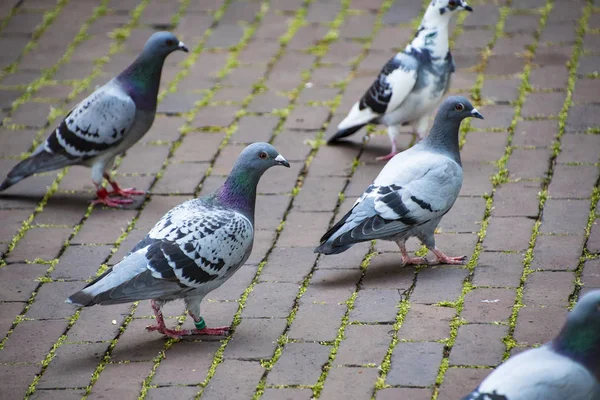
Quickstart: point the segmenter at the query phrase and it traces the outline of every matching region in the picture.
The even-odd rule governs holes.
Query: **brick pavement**
[[[361,244],[338,256],[318,257],[311,250],[327,227],[346,210],[382,168],[372,160],[387,149],[387,136],[376,129],[367,147],[357,137],[353,145],[329,147],[323,143],[395,49],[405,46],[421,16],[423,6],[414,0],[204,0],[200,1],[140,0],[10,0],[0,3],[0,144],[0,170],[3,174],[38,143],[71,106],[130,62],[154,29],[173,29],[192,50],[185,62],[171,56],[165,64],[158,117],[151,131],[116,164],[119,181],[151,192],[128,209],[110,210],[88,206],[93,190],[87,169],[77,168],[30,177],[0,196],[0,385],[3,399],[164,399],[460,399],[506,357],[547,340],[556,333],[566,313],[583,291],[600,286],[599,162],[600,134],[599,106],[600,8],[590,0],[473,0],[474,14],[458,16],[452,38],[457,66],[452,91],[473,97],[486,119],[464,123],[461,133],[465,183],[457,204],[439,225],[439,246],[470,256],[465,267],[399,268],[397,248],[389,243]],[[152,314],[147,303],[77,310],[62,301],[108,265],[116,263],[171,206],[218,187],[243,145],[258,140],[270,140],[293,164],[289,170],[266,174],[259,187],[256,244],[248,264],[204,302],[204,317],[213,325],[233,324],[233,333],[224,339],[168,340],[143,330]],[[165,308],[171,324],[189,325],[178,302]],[[409,146],[410,134],[399,139]]]

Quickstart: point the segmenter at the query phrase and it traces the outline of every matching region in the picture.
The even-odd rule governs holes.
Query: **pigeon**
[[[337,127],[338,131],[327,142],[331,144],[356,132],[368,124],[383,124],[387,126],[392,149],[388,155],[376,158],[379,160],[388,160],[398,153],[395,139],[399,132],[399,126],[411,125],[420,139],[425,136],[430,114],[440,102],[450,87],[450,76],[455,70],[455,65],[449,49],[448,34],[448,27],[451,17],[459,10],[474,11],[464,0],[432,0],[426,11],[414,38],[405,48],[386,63],[375,81],[359,101],[354,104],[346,117]]]
[[[594,290],[583,296],[569,315],[565,324],[557,337],[541,347],[531,349],[512,357],[495,369],[479,386],[476,390],[462,399],[465,400],[600,400],[600,290]]]
[[[384,167],[375,180],[354,204],[351,210],[322,237],[320,246],[315,249],[316,253],[337,254],[346,250],[356,243],[378,239],[393,241],[397,243],[401,252],[403,265],[412,264],[428,264],[424,257],[409,257],[404,244],[409,237],[416,237],[430,250],[434,253],[439,263],[454,264],[461,264],[466,257],[449,257],[435,246],[434,232],[442,217],[451,209],[461,189],[463,176],[459,150],[459,130],[462,120],[468,117],[484,118],[467,99],[461,96],[451,96],[441,104],[428,137],[414,146],[394,156]]]
[[[84,165],[92,168],[92,179],[97,189],[97,198],[94,203],[113,207],[133,203],[131,196],[146,194],[133,188],[123,189],[112,179],[109,174],[116,156],[123,153],[141,138],[150,128],[154,120],[157,106],[157,97],[163,64],[169,54],[177,50],[188,52],[187,47],[171,32],[157,32],[150,37],[137,59],[120,74],[96,90],[71,110],[56,129],[44,142],[37,147],[29,157],[16,165],[0,185],[1,192],[30,175],[58,169],[72,165]],[[111,192],[102,186],[104,177],[111,186]],[[109,196],[122,196],[113,199]]]
[[[230,174],[221,188],[209,195],[187,201],[171,209],[130,252],[120,262],[109,269],[80,291],[69,297],[66,302],[79,306],[108,305],[150,299],[156,318],[156,325],[147,327],[149,331],[157,331],[169,337],[178,338],[189,335],[225,335],[230,327],[208,328],[200,313],[200,305],[204,297],[211,291],[219,287],[243,265],[251,253],[254,236],[254,216],[257,185],[263,173],[270,168],[278,165],[289,167],[289,163],[269,143],[254,143],[245,148],[238,158]],[[165,325],[161,309],[164,304],[175,299],[184,299],[188,312],[195,324],[196,329],[188,330],[168,329]]]

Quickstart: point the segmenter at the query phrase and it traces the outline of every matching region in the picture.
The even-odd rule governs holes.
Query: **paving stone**
[[[74,389],[56,390],[50,389],[46,390],[42,389],[38,386],[35,392],[30,398],[33,400],[74,400],[81,399],[84,395],[86,391],[79,389]]]
[[[40,283],[36,279],[45,275],[49,265],[37,264],[26,264],[17,263],[15,264],[10,264],[0,268],[0,301],[14,301],[27,302]]]
[[[299,212],[292,210],[287,216],[284,228],[278,241],[278,245],[288,247],[308,247],[313,248],[317,246],[321,237],[327,230],[331,216],[330,214],[314,212]],[[303,233],[301,237],[298,236],[298,231]]]
[[[472,391],[490,374],[491,370],[485,369],[450,368],[448,368],[444,377],[444,381],[440,387],[439,398],[441,400],[449,400],[460,399]]]
[[[316,302],[312,304],[307,302],[303,302],[300,307],[289,331],[288,336],[293,339],[298,339],[306,341],[334,341],[338,334],[342,318],[346,311],[345,307],[337,304],[326,304]],[[314,320],[316,315],[319,315],[318,320]]]
[[[546,178],[549,167],[549,163],[551,158],[551,153],[549,149],[543,148],[539,149],[514,149],[505,167],[509,170],[509,179],[516,181],[524,179],[542,179]]]
[[[502,340],[508,332],[508,326],[485,324],[468,324],[460,327],[450,356],[450,364],[455,365],[485,365],[494,366],[500,363],[504,357],[505,346]]]
[[[467,271],[462,269],[443,267],[444,268],[434,267],[430,267],[420,271],[417,277],[417,284],[411,296],[411,302],[428,304],[432,304],[444,301],[455,301],[461,293],[463,281],[467,275]]]
[[[376,381],[380,372],[375,368],[359,368],[337,367],[330,370],[324,385],[322,394],[323,398],[336,398],[336,397],[357,399],[371,399]]]
[[[298,389],[286,388],[282,389],[266,388],[262,397],[260,397],[264,400],[310,400],[312,397],[312,389]]]
[[[561,140],[561,151],[557,158],[557,163],[593,163],[598,162],[599,155],[597,150],[600,145],[600,136],[596,135],[578,134],[574,134],[570,135],[564,135]]]
[[[600,259],[595,259],[593,260],[589,260],[584,263],[584,268],[582,278],[583,283],[586,288],[600,288]]]
[[[472,283],[478,286],[507,287],[515,287],[519,286],[523,270],[523,254],[496,252],[482,252],[479,257],[478,264],[475,270],[475,275]]]
[[[269,255],[267,264],[264,266],[260,276],[260,281],[284,282],[300,284],[311,270],[316,260],[317,256],[312,249],[306,248],[286,248],[276,246]]]
[[[160,386],[167,385],[193,385],[204,380],[209,369],[212,363],[212,360],[221,343],[214,341],[191,342],[185,341],[181,341],[174,344],[170,347],[166,353],[166,358],[160,363],[152,380],[152,383]]]
[[[37,259],[46,260],[51,260],[57,257],[65,242],[72,232],[71,228],[31,228],[26,231],[24,236],[18,241],[16,246],[6,259],[7,262],[26,261],[33,261]]]
[[[112,246],[103,245],[95,246],[82,246],[70,245],[61,256],[59,262],[55,267],[51,273],[51,278],[56,279],[85,280],[95,276],[96,272],[99,268],[108,258],[112,250]]]
[[[583,234],[584,230],[586,226],[589,212],[589,200],[572,200],[550,199],[545,202],[542,224],[540,229],[540,233],[571,234]]]
[[[223,355],[226,358],[249,360],[256,359],[268,359],[272,357],[277,345],[277,341],[283,332],[286,326],[286,320],[273,318],[271,319],[259,319],[243,318],[240,324],[236,327],[235,334],[227,346]]]
[[[553,199],[564,198],[588,198],[592,195],[592,191],[595,186],[594,182],[596,181],[600,173],[596,166],[592,166],[580,165],[576,166],[564,165],[557,165],[554,169],[552,180],[548,189],[548,193]]]
[[[360,271],[346,270],[317,270],[313,274],[307,290],[300,299],[300,303],[322,303],[336,305],[345,303],[351,296],[356,289],[356,286],[361,276]]]
[[[245,318],[258,318],[262,317],[277,318],[286,318],[291,310],[299,287],[297,284],[283,283],[258,283],[254,288],[248,297],[242,316]]]
[[[33,363],[43,361],[48,352],[66,329],[68,322],[60,320],[58,321],[23,321],[17,325],[0,353],[0,362],[5,363],[14,362],[29,362]],[[40,335],[41,331],[45,334]]]
[[[490,217],[486,235],[483,242],[483,248],[487,251],[522,251],[527,250],[534,223],[532,219],[520,217],[506,218]]]
[[[568,71],[564,65],[548,65],[536,69],[532,69],[529,82],[534,89],[562,89],[566,86],[568,79]]]
[[[49,282],[43,284],[38,291],[34,302],[31,306],[26,315],[29,318],[40,319],[44,320],[49,319],[54,319],[69,318],[76,310],[74,306],[64,302],[68,297],[82,288],[81,282]]]
[[[403,296],[396,290],[391,290],[380,289],[376,290],[360,290],[355,301],[353,310],[350,313],[350,321],[368,322],[387,323],[394,323],[398,312],[398,305]]]
[[[540,93],[530,93],[527,97],[523,106],[521,116],[525,118],[553,117],[557,117],[562,109],[566,95],[560,92],[552,92],[548,93],[542,92]]]
[[[494,195],[494,199],[492,212],[492,216],[497,217],[524,217],[535,218],[539,213],[539,201],[538,194],[541,190],[540,184],[534,182],[525,182],[509,183],[505,184],[496,189]]]
[[[125,331],[120,337],[112,352],[111,360],[117,362],[123,361],[138,362],[152,361],[164,347],[165,337],[158,333],[146,331],[146,326],[153,325],[156,321],[145,319],[137,319],[130,322]],[[169,325],[174,325],[176,321],[165,321]]]
[[[75,344],[66,343],[61,345],[57,350],[55,356],[43,375],[37,387],[41,389],[79,387],[86,387],[90,382],[92,375],[103,358],[109,346],[109,343]]]
[[[3,389],[3,395],[10,399],[23,398],[27,392],[35,374],[39,372],[41,367],[38,365],[34,365],[30,364],[26,365],[20,364],[22,365],[0,365],[0,384]],[[27,379],[23,379],[23,377],[27,377]]]
[[[492,323],[505,321],[511,316],[516,294],[514,289],[505,289],[477,288],[467,293],[465,297],[463,309],[460,317],[471,323]]]
[[[554,270],[574,270],[578,267],[583,251],[584,237],[576,235],[565,236],[547,235],[537,235],[536,242],[534,249],[534,258],[531,264],[531,269]]]
[[[88,218],[82,227],[71,241],[72,244],[107,244],[114,243],[127,228],[129,224],[134,218],[136,214],[136,210],[120,210],[100,208],[96,208]]]
[[[85,308],[80,311],[79,317],[68,333],[68,341],[73,342],[81,342],[83,341],[96,342],[113,340],[117,335],[124,320],[126,314],[129,314],[131,305],[127,304],[115,305],[108,307],[95,307]]]
[[[109,398],[128,399],[137,398],[142,388],[142,382],[152,370],[153,362],[139,362],[141,363],[117,364],[111,364],[107,365],[94,385],[88,398],[96,400]],[[127,381],[127,385],[120,384]]]
[[[391,367],[386,379],[386,384],[411,387],[421,387],[433,385],[435,381],[443,354],[443,344],[432,342],[419,342],[415,343],[407,342],[400,342],[395,348],[392,354],[391,361]]]
[[[345,338],[340,344],[336,358],[334,362],[338,365],[364,365],[369,364],[380,365],[387,352],[392,336],[393,330],[390,325],[348,325],[344,333]]]
[[[176,386],[165,386],[167,387],[150,388],[147,392],[146,398],[150,400],[161,400],[167,398],[174,398],[182,400],[194,400],[196,396],[200,389],[196,387]]]
[[[508,136],[508,132],[471,132],[467,137],[467,141],[461,151],[461,160],[468,162],[472,161],[485,163],[488,162],[492,162],[501,158],[504,154]]]
[[[588,238],[587,244],[586,246],[589,251],[593,253],[600,253],[600,221],[596,220],[592,224],[590,234]]]
[[[281,356],[268,375],[266,383],[269,385],[314,385],[317,381],[321,373],[322,366],[327,362],[329,355],[330,347],[316,343],[288,343],[284,348]]]
[[[15,317],[21,314],[27,303],[21,302],[5,302],[0,304],[0,333],[5,334],[11,329],[15,320]]]
[[[437,229],[446,232],[470,233],[479,231],[481,220],[484,214],[485,208],[485,199],[481,198],[465,197],[459,197],[449,212],[444,217],[439,224]],[[496,200],[496,195],[493,199]]]
[[[365,276],[362,282],[362,289],[395,289],[403,292],[408,290],[413,283],[414,279],[415,269],[409,266],[405,267],[401,266],[400,257],[399,253],[381,253],[370,259],[370,263]]]
[[[410,308],[398,333],[398,338],[403,340],[430,341],[441,340],[447,338],[450,333],[450,329],[449,325],[456,314],[455,308],[418,304],[411,304]]]
[[[377,391],[376,400],[391,400],[400,399],[423,400],[429,400],[432,395],[432,389],[404,388],[388,388]]]

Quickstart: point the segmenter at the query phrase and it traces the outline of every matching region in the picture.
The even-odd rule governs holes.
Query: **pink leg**
[[[442,251],[436,248],[432,249],[432,251],[435,255],[437,258],[438,263],[443,264],[462,265],[467,258],[467,256],[450,257],[445,255]]]
[[[394,157],[398,152],[396,143],[394,139],[391,139],[391,152],[388,154],[384,156],[377,157],[376,160],[377,161],[387,161]]]
[[[184,336],[199,335],[204,335],[223,336],[228,334],[230,327],[207,328],[202,317],[197,318],[191,314],[189,315],[193,318],[196,325],[197,329],[188,329],[180,330],[168,329],[165,324],[162,312],[160,308],[156,302],[152,300],[151,305],[156,317],[157,325],[145,327],[149,331],[157,331],[168,337],[175,338],[180,338]],[[199,327],[203,326],[200,330]]]
[[[97,186],[97,191],[96,193],[98,198],[92,201],[92,204],[101,204],[110,207],[119,207],[120,205],[133,203],[133,199],[113,199],[109,197],[110,194],[105,188]]]
[[[144,195],[147,193],[144,191],[135,190],[135,188],[126,188],[124,189],[119,186],[116,181],[111,179],[109,174],[104,174],[104,177],[108,182],[111,186],[113,190],[108,195],[115,195],[125,197],[130,197],[134,195]]]
[[[398,245],[400,249],[402,256],[402,260],[403,266],[406,265],[417,265],[428,264],[428,260],[426,258],[422,257],[410,257],[406,249],[405,244],[404,242],[397,242]]]

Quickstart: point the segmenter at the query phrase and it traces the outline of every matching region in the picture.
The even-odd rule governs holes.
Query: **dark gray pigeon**
[[[388,133],[391,143],[391,150],[389,154],[377,160],[389,160],[398,152],[395,139],[399,132],[399,126],[412,125],[415,132],[421,140],[427,131],[429,117],[450,87],[450,77],[456,68],[449,49],[449,23],[456,11],[464,10],[472,11],[471,7],[463,0],[432,0],[425,13],[414,39],[399,53],[385,64],[378,77],[359,101],[355,103],[344,120],[338,126],[338,132],[329,139],[327,143],[333,143],[356,132],[368,124],[385,124],[388,128]]]
[[[221,335],[227,333],[229,327],[207,328],[200,312],[200,304],[208,293],[220,286],[238,270],[248,258],[252,250],[254,235],[254,216],[257,184],[263,173],[272,166],[281,165],[289,167],[289,163],[269,143],[255,143],[243,150],[223,186],[214,193],[204,197],[187,201],[169,211],[131,251],[126,257],[80,291],[72,295],[66,302],[81,306],[106,305],[123,303],[152,298],[152,307],[155,313],[157,325],[148,327],[171,337],[199,334],[210,335]],[[166,328],[161,310],[164,303],[176,299],[184,299],[189,315],[194,319],[196,330],[174,330]]]
[[[600,290],[594,290],[583,296],[569,315],[560,333],[555,339],[541,347],[529,350],[512,357],[498,367],[481,383],[477,389],[462,400],[600,400]]]
[[[97,189],[97,198],[94,202],[110,206],[132,203],[131,196],[146,193],[132,189],[123,189],[111,178],[109,173],[116,157],[123,153],[139,140],[150,128],[154,120],[157,106],[157,97],[162,69],[165,58],[175,50],[189,51],[171,32],[157,32],[150,37],[138,58],[120,74],[98,89],[71,110],[58,127],[29,157],[16,165],[0,185],[0,191],[4,190],[30,175],[58,169],[72,165],[84,165],[92,168],[92,179]],[[104,177],[113,189],[110,193],[102,185]],[[112,198],[108,196],[122,196],[122,198]]]
[[[469,117],[483,118],[465,97],[453,96],[445,100],[440,107],[428,137],[411,148],[398,154],[387,163],[373,183],[356,202],[351,210],[321,238],[321,245],[314,251],[325,254],[335,254],[343,252],[356,243],[378,239],[393,241],[397,243],[401,251],[403,264],[425,264],[427,260],[421,257],[409,257],[404,244],[409,237],[416,237],[430,250],[435,254],[439,263],[461,264],[465,257],[448,257],[435,246],[434,232],[442,217],[450,210],[458,196],[462,185],[463,174],[459,150],[459,130],[462,120]]]

